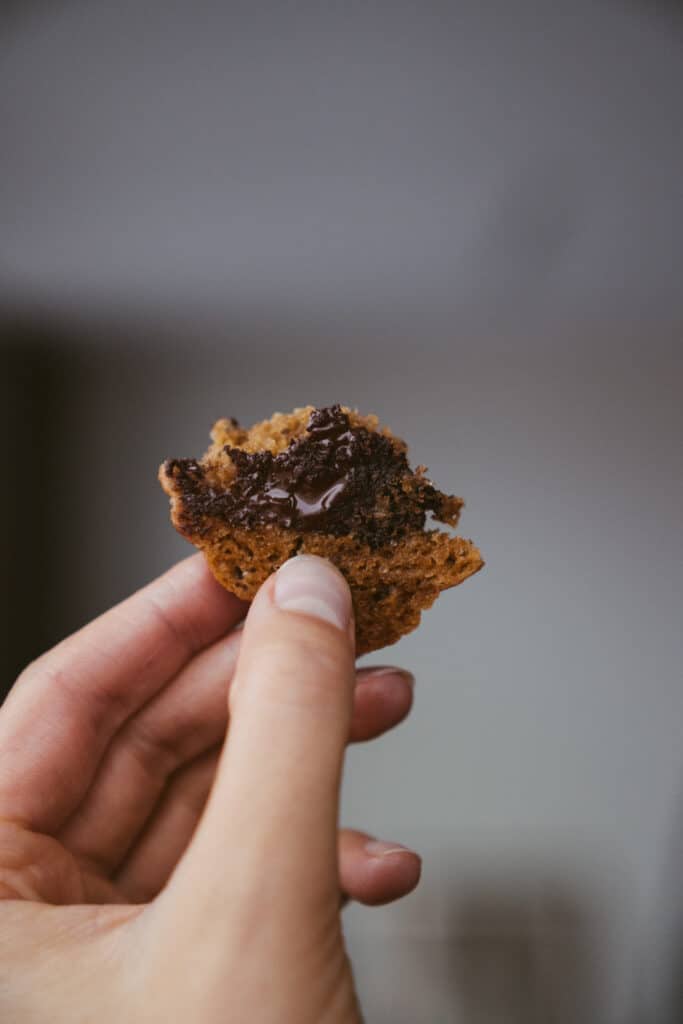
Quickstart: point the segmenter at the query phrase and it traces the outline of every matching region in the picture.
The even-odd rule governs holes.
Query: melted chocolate
[[[167,472],[177,478],[183,493],[183,512],[195,530],[206,516],[218,517],[239,527],[250,528],[271,523],[298,532],[319,532],[337,535],[355,534],[374,548],[410,530],[424,528],[427,511],[438,515],[444,496],[425,480],[412,473],[404,453],[396,449],[389,438],[364,428],[351,426],[348,416],[337,406],[315,410],[310,417],[305,435],[292,441],[286,450],[275,456],[268,451],[252,453],[228,446],[224,449],[236,468],[236,476],[227,491],[218,491],[207,482],[202,464],[194,460],[177,460],[167,463]]]

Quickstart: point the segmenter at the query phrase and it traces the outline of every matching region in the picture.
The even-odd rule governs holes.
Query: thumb
[[[307,903],[316,914],[322,905],[338,909],[337,826],[341,770],[351,722],[355,676],[351,594],[343,577],[330,563],[318,557],[303,555],[289,560],[262,587],[251,606],[244,628],[238,664],[230,693],[230,729],[210,799],[192,843],[169,888],[188,887],[195,912],[200,891],[215,911],[217,900],[229,900],[230,906],[258,895],[271,915],[276,909],[287,916],[295,910],[299,921]]]

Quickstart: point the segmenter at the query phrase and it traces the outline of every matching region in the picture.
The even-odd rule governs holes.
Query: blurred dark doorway
[[[56,336],[48,329],[19,321],[0,324],[0,406],[4,420],[3,481],[0,515],[3,574],[3,637],[0,646],[0,698],[4,698],[16,676],[25,665],[57,640],[53,622],[55,569],[58,553],[54,512],[55,496],[59,495],[59,472],[57,454],[73,380],[64,347],[56,344]]]

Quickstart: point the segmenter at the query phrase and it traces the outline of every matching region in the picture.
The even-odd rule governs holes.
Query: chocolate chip
[[[389,437],[362,427],[352,427],[348,415],[337,405],[312,411],[305,434],[291,441],[285,450],[276,455],[269,451],[249,452],[227,445],[223,448],[235,467],[235,477],[227,490],[217,492],[204,481],[201,468],[195,460],[175,460],[173,472],[183,489],[183,512],[194,525],[211,516],[246,529],[273,523],[298,533],[313,532],[340,535],[354,534],[375,549],[411,530],[423,530],[427,512],[438,513],[444,497],[429,482],[411,471],[404,452],[396,448]]]

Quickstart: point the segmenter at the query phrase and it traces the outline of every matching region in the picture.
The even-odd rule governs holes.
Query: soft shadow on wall
[[[483,884],[478,891],[473,887],[459,905],[453,906],[453,932],[456,937],[450,946],[453,974],[461,1007],[462,1020],[472,1024],[489,1024],[497,1019],[505,1019],[508,1024],[569,1024],[599,1020],[595,989],[596,949],[592,929],[595,910],[570,889],[560,884],[528,889],[512,885],[506,890]]]
[[[400,906],[384,912],[384,924],[368,919],[369,912],[357,908],[350,920],[350,945],[361,998],[374,1024],[583,1024],[607,1021],[599,977],[604,908],[597,894],[599,887],[589,885],[578,870],[556,857],[530,872],[531,854],[520,865],[512,855],[507,859],[496,856],[486,867],[478,866],[445,840],[429,859],[423,889]]]

